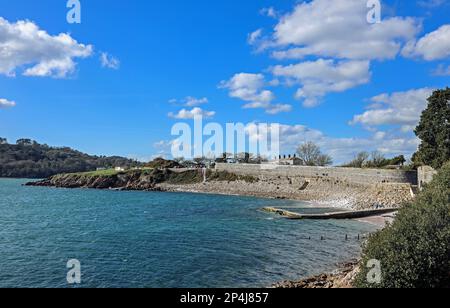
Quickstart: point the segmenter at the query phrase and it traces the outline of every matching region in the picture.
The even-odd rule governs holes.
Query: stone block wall
[[[432,181],[434,177],[437,173],[437,171],[431,167],[427,166],[423,166],[418,168],[418,181],[419,189],[423,189],[424,186]]]
[[[294,166],[263,165],[241,164],[228,164],[220,163],[216,165],[216,170],[221,171],[225,171],[241,175],[276,177],[291,177],[336,179],[350,183],[370,185],[389,183],[393,183],[418,185],[418,175],[416,171],[389,170],[373,169],[344,168],[336,167],[316,167]]]

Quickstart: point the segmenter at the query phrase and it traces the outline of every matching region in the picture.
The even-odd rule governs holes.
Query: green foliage
[[[248,176],[238,175],[225,171],[221,171],[219,172],[208,172],[208,181],[226,181],[230,182],[239,181],[244,181],[248,183],[254,183],[258,181],[258,179],[252,176]]]
[[[392,225],[372,236],[365,245],[363,252],[363,259],[361,265],[362,270],[356,280],[356,287],[385,288],[429,288],[450,287],[450,162],[442,168],[442,169],[430,185],[428,185],[413,204],[402,209]],[[382,279],[382,284],[369,284],[366,277],[369,271],[365,266],[372,258],[381,261]]]
[[[202,183],[204,179],[202,172],[202,170],[191,170],[180,172],[174,172],[166,171],[167,176],[164,181],[170,184],[175,184],[182,185],[191,184]],[[259,181],[255,178],[250,176],[242,176],[231,173],[224,171],[215,171],[207,170],[207,178],[208,182],[212,181],[227,182],[244,181],[249,183],[253,183]]]
[[[360,168],[384,168],[390,166],[403,166],[406,162],[406,158],[402,155],[395,157],[391,159],[386,159],[382,153],[376,151],[371,154],[364,152],[357,154],[355,158],[350,162],[344,165],[343,167]]]
[[[93,156],[85,154],[67,147],[57,148],[39,144],[31,139],[19,139],[16,144],[7,144],[6,142],[0,143],[0,177],[21,178],[45,178],[55,174],[85,172],[96,170],[98,168],[110,168],[118,166],[128,167],[141,165],[135,161],[121,157],[115,157]]]
[[[416,134],[422,142],[418,151],[414,155],[413,160],[416,165],[429,165],[438,170],[446,161],[450,160],[450,88],[446,88],[445,90],[439,90],[434,92],[432,96],[428,100],[428,108],[422,113],[421,120],[415,131]]]
[[[104,169],[106,170],[102,170],[87,172],[77,173],[77,174],[85,176],[97,177],[98,176],[111,176],[119,174],[121,172],[114,170],[116,169]]]
[[[146,164],[146,167],[157,169],[173,168],[177,168],[181,167],[181,166],[178,161],[174,160],[167,160],[163,158],[159,157],[161,158],[157,158],[150,162]]]

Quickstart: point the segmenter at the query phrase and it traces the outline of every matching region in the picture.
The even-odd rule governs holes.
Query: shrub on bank
[[[366,244],[363,250],[363,259],[361,265],[361,271],[355,282],[355,286],[365,288],[450,288],[450,163],[447,163],[435,178],[418,197],[414,203],[406,207],[399,212],[396,220],[392,225],[372,236]],[[381,284],[371,284],[367,278],[372,269],[366,267],[370,260],[378,260],[381,264]]]

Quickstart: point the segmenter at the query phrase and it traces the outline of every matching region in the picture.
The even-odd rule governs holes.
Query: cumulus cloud
[[[100,55],[100,60],[102,67],[111,69],[116,70],[120,68],[120,61],[115,57],[105,52],[102,52]]]
[[[369,61],[343,61],[337,62],[333,60],[328,60],[320,59],[316,61],[310,61],[292,65],[284,66],[279,65],[272,68],[272,72],[275,76],[284,78],[287,84],[294,85],[296,84],[301,85],[296,94],[296,98],[304,100],[304,107],[312,107],[316,106],[320,103],[320,99],[328,93],[333,92],[342,92],[360,85],[368,83],[371,77]]]
[[[271,103],[276,99],[274,92],[265,89],[266,86],[272,85],[272,83],[266,83],[265,78],[263,74],[258,74],[240,73],[235,75],[229,81],[222,81],[219,87],[224,89],[228,89],[230,97],[239,99],[248,102],[242,107],[246,109],[255,109],[260,108],[266,110],[266,113],[274,115],[283,112],[288,112],[292,110],[292,106],[285,104],[275,104]]]
[[[80,44],[68,34],[63,33],[53,36],[42,30],[34,23],[30,21],[19,21],[15,23],[11,23],[0,16],[0,73],[9,76],[15,76],[18,69],[24,68],[23,75],[28,76],[63,78],[74,72],[76,65],[75,59],[80,58],[86,58],[92,55],[93,51],[93,47],[89,45]]]
[[[260,74],[239,73],[235,75],[228,81],[222,81],[220,85],[221,88],[229,89],[229,93],[230,97],[237,98],[248,102],[269,103],[274,100],[275,96],[271,91],[262,89],[266,86],[264,75]]]
[[[356,115],[351,122],[351,125],[360,124],[368,128],[385,125],[392,125],[401,126],[401,130],[404,132],[411,131],[418,123],[423,110],[427,107],[427,98],[431,96],[433,89],[429,88],[424,88],[420,89],[415,89],[404,92],[398,92],[390,94],[381,94],[370,99],[372,104],[367,111],[362,114]]]
[[[425,35],[417,41],[411,41],[403,48],[402,54],[407,57],[419,57],[429,61],[444,59],[450,57],[450,24],[448,25],[444,25],[435,31]]]
[[[185,109],[180,110],[178,113],[169,112],[168,116],[175,119],[193,119],[197,117],[202,117],[206,119],[211,118],[215,116],[216,112],[212,111],[206,111],[198,107],[196,107],[191,110]]]
[[[273,36],[270,43],[265,42],[266,47],[274,47],[283,49],[274,52],[273,57],[280,59],[301,59],[307,56],[330,57],[344,59],[366,60],[371,59],[394,59],[401,49],[402,44],[414,38],[421,29],[421,24],[416,20],[412,18],[392,17],[383,19],[380,24],[370,24],[367,20],[368,9],[367,1],[355,0],[316,0],[309,2],[303,2],[297,5],[293,11],[281,17],[279,23],[275,26]]]
[[[16,102],[12,101],[2,98],[0,98],[0,109],[4,109],[16,106]]]

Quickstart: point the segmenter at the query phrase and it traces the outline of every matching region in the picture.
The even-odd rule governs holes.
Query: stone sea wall
[[[367,184],[372,185],[392,183],[393,184],[405,184],[418,185],[418,176],[416,171],[389,170],[367,169],[328,167],[315,167],[293,166],[263,165],[241,164],[226,164],[220,163],[216,165],[216,171],[225,171],[239,175],[264,176],[271,178],[276,177],[291,177],[310,178],[333,179],[355,184]]]

